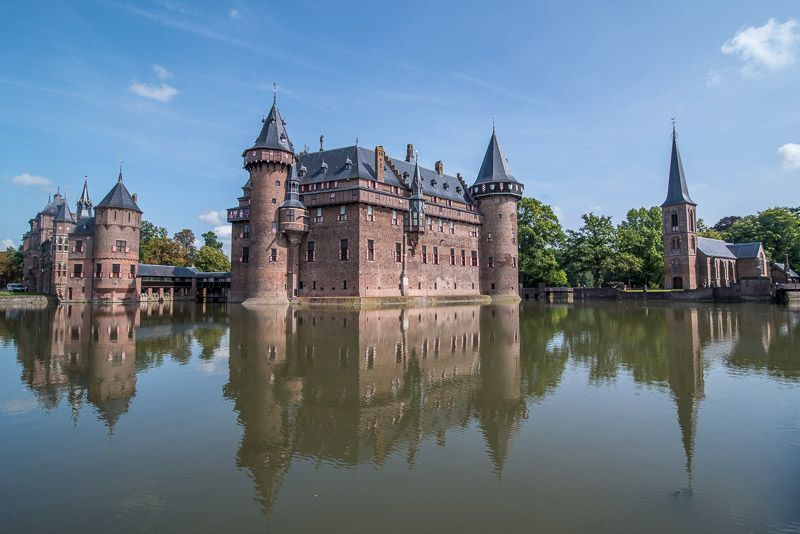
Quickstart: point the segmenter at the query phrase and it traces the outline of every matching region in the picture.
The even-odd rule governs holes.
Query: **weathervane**
[[[277,97],[277,86],[276,82],[273,82],[273,105],[276,105]]]

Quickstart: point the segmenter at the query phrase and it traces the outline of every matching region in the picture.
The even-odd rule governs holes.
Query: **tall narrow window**
[[[243,229],[241,237],[245,239],[249,239],[250,237],[250,224],[246,222],[243,226]]]
[[[455,254],[455,250],[454,248],[450,248],[450,264],[451,266],[455,266],[456,257]]]
[[[367,213],[366,217],[368,222],[374,222],[374,210],[373,206],[369,205],[367,207]]]
[[[436,265],[440,264],[439,263],[439,247],[434,245],[433,250],[433,263]]]
[[[672,212],[671,217],[671,221],[672,231],[678,231],[678,217],[677,212]]]
[[[493,258],[494,257],[490,256],[488,258],[488,266],[489,268],[493,268],[494,267],[494,263]]]
[[[339,208],[339,213],[338,220],[341,221],[345,221],[347,220],[346,207],[345,205],[340,205]]]
[[[428,263],[427,258],[427,247],[426,245],[422,245],[421,249],[421,253],[422,257],[421,257],[423,265]]]
[[[242,250],[241,263],[248,263],[249,261],[249,247],[243,247]]]
[[[119,264],[112,264],[112,272],[111,277],[114,278],[120,278],[121,269],[121,265]]]
[[[315,241],[308,241],[307,246],[307,261],[312,262],[314,262],[316,258]]]
[[[402,262],[402,243],[396,241],[395,246],[395,261],[398,263]]]
[[[342,261],[349,260],[349,243],[348,239],[340,239],[340,244],[339,259]]]
[[[375,261],[374,240],[369,239],[368,241],[367,239],[367,260],[370,261]]]
[[[272,262],[277,262],[278,260],[278,249],[276,248],[271,248],[270,251],[269,261]]]
[[[322,207],[318,207],[316,208],[315,217],[315,222],[318,223],[322,223],[324,219],[323,218],[323,211]]]
[[[444,222],[442,219],[438,219],[438,230],[439,232],[443,232],[444,230]]]
[[[391,212],[391,224],[394,225],[398,225],[398,215],[397,210],[393,209]]]
[[[478,255],[477,251],[473,250],[472,252],[471,250],[471,264],[474,268],[478,266]]]

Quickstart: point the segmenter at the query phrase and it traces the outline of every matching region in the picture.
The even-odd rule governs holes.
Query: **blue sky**
[[[45,205],[48,192],[60,186],[73,204],[86,174],[96,203],[115,182],[119,157],[124,159],[125,184],[138,194],[146,218],[175,232],[181,228],[226,231],[219,216],[234,203],[246,178],[240,152],[254,141],[272,99],[272,82],[278,82],[279,104],[295,147],[316,147],[323,131],[327,147],[382,144],[395,157],[404,157],[406,143],[414,143],[425,166],[441,158],[448,173],[462,172],[470,183],[476,175],[496,116],[498,134],[514,175],[526,185],[526,193],[554,206],[565,227],[578,227],[581,214],[592,211],[622,219],[629,208],[661,204],[666,191],[671,117],[675,116],[688,181],[700,216],[711,224],[724,215],[750,213],[777,205],[800,206],[800,5],[795,1],[747,2],[635,2],[623,1],[437,2],[185,1],[100,2],[77,0],[73,2],[20,2],[4,4],[0,27],[0,239],[18,243],[30,217]]]

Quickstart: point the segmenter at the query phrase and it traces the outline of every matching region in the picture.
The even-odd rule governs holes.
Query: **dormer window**
[[[463,193],[461,192],[463,191],[461,186],[456,186],[456,192],[459,194]]]
[[[449,189],[449,185],[446,181],[444,184],[443,182],[443,188],[444,190],[448,190]]]
[[[324,173],[326,173],[328,169],[328,167],[327,163],[323,161],[321,165],[321,171]]]
[[[437,183],[436,179],[434,178],[435,179],[431,179],[430,183],[432,188],[435,188]]]
[[[345,168],[346,170],[350,170],[352,168],[353,162],[349,159],[351,158],[347,158],[345,162]]]

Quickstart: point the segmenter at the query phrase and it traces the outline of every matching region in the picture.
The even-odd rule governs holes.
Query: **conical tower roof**
[[[65,199],[62,198],[61,202],[58,205],[58,209],[54,219],[54,221],[59,222],[74,222],[72,218],[72,214],[69,208],[68,204]]]
[[[492,135],[488,146],[478,175],[473,185],[478,185],[491,182],[505,182],[518,183],[511,173],[508,162],[499,145],[495,130],[493,129]]]
[[[686,203],[696,205],[689,195],[681,159],[677,144],[677,134],[673,125],[671,160],[667,196],[665,200],[662,204],[662,207],[667,206]]]
[[[97,207],[127,209],[142,213],[125,186],[122,179],[122,171],[120,170],[118,181],[105,197],[98,203]]]
[[[91,209],[93,205],[90,199],[88,191],[88,180],[85,178],[82,192],[80,197],[77,202],[77,209],[78,217],[80,218],[91,217]]]
[[[252,148],[262,148],[282,150],[293,153],[293,146],[286,131],[285,123],[278,110],[276,99],[274,99],[272,107],[267,117],[263,119],[263,127]]]

